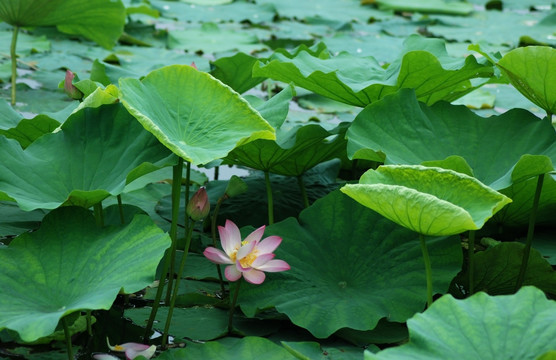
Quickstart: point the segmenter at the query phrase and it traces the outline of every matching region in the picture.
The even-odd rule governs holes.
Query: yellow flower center
[[[125,351],[125,348],[120,345],[115,345],[114,347],[114,351],[118,351],[122,352]]]
[[[258,250],[254,249],[242,259],[240,261],[241,266],[245,268],[250,267],[253,262],[254,262],[258,255]],[[237,259],[237,253],[239,249],[240,248],[236,248],[230,255],[230,259],[235,263]],[[246,241],[242,241],[240,247],[245,245],[249,242]]]

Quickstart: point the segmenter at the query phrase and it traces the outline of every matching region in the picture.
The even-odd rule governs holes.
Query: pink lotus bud
[[[196,221],[202,220],[208,216],[210,209],[210,203],[208,199],[207,193],[204,187],[201,187],[193,196],[188,203],[186,210],[187,215],[193,220]]]
[[[75,74],[69,70],[67,70],[66,73],[64,83],[64,89],[67,95],[71,98],[75,100],[79,100],[83,98],[83,93],[78,89],[74,86],[72,82],[75,76]]]

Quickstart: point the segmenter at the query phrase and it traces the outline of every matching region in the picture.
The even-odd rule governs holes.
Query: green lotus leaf
[[[410,0],[363,0],[362,3],[374,3],[378,4],[379,8],[384,10],[405,11],[424,13],[442,13],[454,15],[466,15],[473,12],[473,5],[466,2],[453,2],[441,0],[421,0],[417,2]]]
[[[0,284],[3,294],[0,298],[0,329],[6,328],[17,331],[23,341],[31,341],[53,333],[60,318],[77,311],[88,309],[109,309],[121,289],[127,294],[141,290],[153,281],[156,267],[170,243],[169,236],[161,231],[147,216],[136,216],[129,225],[120,227],[98,228],[91,213],[85,209],[74,207],[65,207],[53,211],[47,215],[38,231],[21,235],[12,241],[8,247],[0,249],[0,260],[2,267],[0,274]]]
[[[241,52],[239,52],[234,55],[229,57],[223,57],[211,63],[212,68],[211,73],[213,76],[229,86],[234,90],[241,94],[257,85],[266,79],[263,77],[252,77],[252,71],[253,65],[257,62],[257,58]]]
[[[125,8],[120,0],[90,0],[86,1],[78,0],[8,0],[0,2],[0,19],[14,26],[24,26],[28,27],[41,26],[56,26],[59,31],[74,35],[82,35],[104,47],[111,48],[122,34],[125,22]]]
[[[506,54],[497,64],[510,79],[511,83],[527,98],[550,114],[556,114],[556,74],[554,70],[556,67],[556,49],[544,46],[530,46],[515,49]]]
[[[338,191],[334,191],[316,202],[300,214],[299,221],[290,218],[266,228],[266,235],[278,235],[284,239],[276,252],[276,257],[289,263],[292,269],[285,272],[267,274],[267,280],[260,285],[243,284],[237,300],[246,316],[254,316],[258,309],[266,309],[271,307],[288,316],[293,323],[308,330],[317,338],[325,338],[342,328],[350,328],[358,330],[372,330],[382,317],[395,322],[403,322],[417,312],[422,310],[426,301],[426,286],[424,266],[417,234],[403,228],[352,200]],[[459,242],[455,238],[440,237],[428,239],[434,278],[434,292],[444,294],[455,274],[460,270],[462,258]],[[350,214],[343,217],[337,214]]]
[[[228,337],[217,341],[212,341],[204,343],[188,343],[186,348],[166,351],[156,358],[162,360],[204,359],[224,360],[229,359],[256,360],[260,360],[263,353],[265,360],[293,360],[297,359],[284,348],[265,338],[257,337],[234,338]]]
[[[260,170],[267,171],[277,174],[289,176],[299,176],[319,163],[341,156],[345,153],[346,142],[344,136],[347,126],[343,124],[331,131],[326,130],[321,126],[314,123],[302,126],[297,126],[287,130],[278,129],[276,141],[270,140],[257,140],[234,149],[225,159],[225,163],[241,165]]]
[[[340,360],[361,360],[363,353],[363,349],[359,347],[341,345],[335,346],[321,346],[319,343],[311,341],[299,342],[285,341],[281,341],[281,343],[288,351],[299,359],[306,360],[331,360],[335,359]],[[367,350],[372,351],[377,351],[380,349],[374,345],[370,344]]]
[[[132,78],[120,79],[121,101],[133,116],[162,143],[180,157],[196,165],[203,164],[224,157],[235,147],[257,139],[275,139],[274,129],[244,100],[230,88],[206,73],[200,72],[189,66],[181,65],[174,65],[153,71],[140,81]]]
[[[514,182],[549,171],[550,166],[549,162],[556,163],[556,135],[550,122],[521,109],[515,109],[499,116],[481,117],[465,107],[439,103],[431,107],[418,102],[412,90],[402,89],[399,93],[391,95],[367,107],[356,117],[347,133],[349,157],[381,161],[387,164],[421,164],[427,162],[444,160],[451,156],[457,155],[465,160],[476,178],[485,184],[497,190],[508,187]],[[465,164],[459,164],[458,168],[465,168]]]
[[[372,57],[360,57],[344,53],[332,58],[314,55],[302,49],[298,49],[292,54],[279,50],[266,61],[260,61],[253,67],[253,76],[266,77],[281,81],[290,82],[319,94],[344,103],[363,107],[403,88],[415,88],[418,99],[429,104],[433,104],[441,100],[452,101],[475,89],[479,84],[471,85],[470,79],[493,76],[492,64],[479,64],[472,55],[462,60],[448,56],[443,41],[438,39],[428,39],[413,35],[406,40],[400,57],[385,69]]]
[[[0,153],[4,154],[4,160],[0,164],[0,191],[17,201],[20,207],[27,211],[39,208],[53,209],[63,204],[90,207],[110,195],[119,195],[123,190],[125,185],[141,175],[165,166],[173,164],[175,160],[170,157],[171,153],[137,123],[120,103],[96,108],[85,108],[71,115],[61,127],[61,131],[45,135],[36,140],[24,150],[17,141],[0,137]]]
[[[175,338],[200,340],[205,341],[217,339],[228,334],[228,328],[229,312],[223,309],[212,306],[195,306],[187,308],[174,308],[173,315],[169,331]],[[280,321],[246,318],[238,312],[234,316],[233,326],[235,333],[245,336],[267,336],[276,332],[280,326]],[[147,307],[143,308],[129,309],[125,311],[124,316],[130,319],[137,324],[145,326],[150,316],[151,309]],[[157,313],[156,320],[155,329],[163,330],[168,313],[168,307],[161,307]],[[213,297],[213,299],[218,300],[218,298]]]
[[[511,186],[499,191],[512,199],[512,203],[497,213],[493,218],[493,222],[514,226],[521,226],[529,223],[533,204],[533,196],[536,190],[538,180],[537,176],[520,182],[516,183]],[[536,215],[536,224],[554,225],[554,215],[556,211],[556,174],[546,174],[543,179],[543,183]]]
[[[554,349],[554,340],[556,336],[556,302],[547,299],[543,292],[533,287],[524,287],[514,295],[498,296],[490,296],[482,291],[465,300],[456,300],[451,295],[446,295],[434,302],[432,306],[422,314],[418,314],[408,321],[410,339],[407,344],[384,350],[375,354],[365,351],[365,360],[403,360],[468,359],[472,358],[497,359],[514,359],[533,360],[549,351]]]
[[[523,257],[525,245],[517,242],[504,242],[484,251],[476,252],[474,259],[474,287],[475,291],[483,291],[491,295],[504,295],[514,293]],[[532,285],[548,293],[556,295],[556,273],[548,261],[535,249],[531,249],[527,268],[523,282],[523,286]],[[467,270],[456,276],[455,282],[468,288],[469,276]]]
[[[60,126],[77,106],[76,104],[70,104],[64,109],[56,113],[46,113],[40,114],[30,119],[25,118],[14,110],[7,102],[0,100],[0,134],[12,139],[16,139],[24,149],[35,140],[43,135],[51,132]]]
[[[451,170],[413,165],[384,165],[375,170],[370,170],[363,174],[358,184],[347,184],[340,190],[360,203],[370,208],[393,221],[420,234],[434,236],[453,235],[468,230],[475,230],[481,228],[487,220],[512,200],[486,186],[474,178]]]

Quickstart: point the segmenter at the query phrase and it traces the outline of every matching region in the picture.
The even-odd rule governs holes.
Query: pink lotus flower
[[[143,344],[137,343],[126,343],[119,345],[112,346],[107,340],[108,346],[112,351],[125,352],[126,358],[128,360],[132,360],[139,356],[142,356],[149,359],[153,356],[156,351],[156,346],[154,345],[151,346]],[[115,359],[119,360],[120,359],[112,355],[106,354],[96,354],[92,357],[98,360],[110,360]]]
[[[265,226],[260,227],[250,234],[242,241],[239,229],[232,221],[227,220],[224,227],[218,226],[222,246],[224,252],[213,247],[207,247],[203,254],[211,261],[217,264],[231,264],[225,268],[225,277],[230,281],[237,281],[243,276],[245,280],[253,284],[260,284],[265,280],[265,276],[264,272],[277,272],[289,270],[291,266],[282,260],[273,260],[274,256],[273,251],[278,247],[282,240],[280,236],[271,236],[261,240],[264,232]]]

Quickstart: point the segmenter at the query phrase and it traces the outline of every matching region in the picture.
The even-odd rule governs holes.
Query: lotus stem
[[[518,291],[523,284],[530,254],[530,252],[534,235],[534,231],[538,206],[542,189],[544,178],[544,174],[539,174],[537,181],[536,189],[533,201],[533,206],[531,211],[526,240],[521,267],[519,272],[515,290]]]
[[[169,304],[175,269],[175,255],[177,247],[177,232],[179,212],[180,198],[182,176],[184,160],[180,156],[178,163],[173,168],[172,193],[172,218],[170,232],[170,236],[172,241],[171,248],[169,255],[170,257],[168,281],[168,285],[165,302]]]
[[[171,257],[169,252],[164,256],[164,262],[159,283],[151,311],[147,324],[144,335],[143,339],[143,343],[148,343],[149,339],[150,333],[152,329],[160,303],[162,297],[162,293],[164,288],[164,284],[168,270],[170,262]],[[171,249],[167,250],[171,251]]]
[[[186,161],[186,179],[185,186],[184,205],[184,209],[187,209],[188,203],[190,199],[190,183],[191,167],[191,163],[188,161]],[[186,234],[187,233],[189,224],[189,219],[187,213],[187,211],[185,211],[185,218],[184,225]]]
[[[240,288],[242,282],[241,278],[237,284],[236,289],[235,289],[232,301],[230,304],[229,312],[228,327],[228,334],[232,334],[231,333],[233,329],[233,316]]]
[[[215,181],[219,179],[219,166],[216,166],[214,169],[214,179]]]
[[[468,240],[468,269],[469,283],[468,287],[469,293],[470,296],[474,294],[474,259],[475,237],[475,233],[474,229],[469,231]]]
[[[227,195],[225,193],[223,196],[219,198],[215,207],[212,218],[211,219],[211,233],[214,247],[217,248],[216,233],[216,226],[217,218],[221,204]],[[221,268],[219,264],[215,264],[218,274],[221,288],[222,296],[225,292],[224,282],[223,280]]]
[[[432,280],[432,269],[429,255],[425,240],[424,234],[420,234],[420,240],[421,248],[425,265],[426,274],[427,290],[427,308],[432,305],[432,295],[433,291]]]
[[[99,202],[95,204],[93,208],[94,210],[94,214],[97,226],[99,227],[103,227],[104,226],[103,211],[102,202]]]
[[[86,312],[86,316],[87,332],[89,336],[93,336],[92,329],[92,321],[91,316],[92,318],[91,311],[92,310],[87,310]]]
[[[308,199],[305,185],[303,179],[303,175],[299,175],[297,178],[303,202],[304,207],[307,208],[310,206]]]
[[[188,233],[187,233],[185,246],[180,263],[180,265],[173,290],[168,313],[161,343],[162,347],[165,347],[167,344],[169,328],[170,326],[174,308],[178,293],[179,293],[179,286],[182,276],[190,246],[194,225],[192,222],[188,227]]]
[[[18,34],[19,30],[19,26],[14,26],[13,31],[11,45],[10,49],[11,65],[11,86],[12,84],[11,93],[11,103],[13,107],[16,103],[16,89],[17,67],[17,62],[16,47]]]
[[[74,359],[72,347],[71,336],[68,325],[66,316],[65,316],[60,320],[62,320],[62,324],[64,331],[67,349],[68,358],[69,360],[73,360]]]
[[[264,171],[265,177],[265,181],[267,194],[268,216],[268,220],[270,226],[274,223],[274,215],[273,198],[272,189],[270,180],[270,176],[268,171]]]
[[[117,199],[119,211],[120,219],[121,224],[124,225],[125,223],[123,207],[121,195],[120,193],[118,196],[117,194]]]

